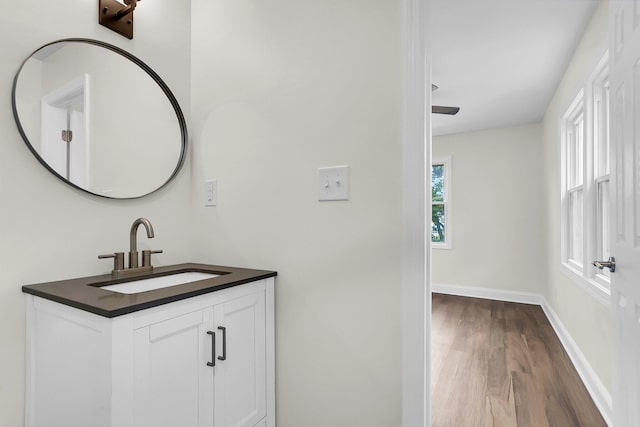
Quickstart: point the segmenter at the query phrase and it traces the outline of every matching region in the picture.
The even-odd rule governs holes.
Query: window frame
[[[580,90],[562,118],[562,194],[563,200],[562,204],[563,240],[563,249],[562,260],[568,267],[580,272],[584,266],[585,242],[585,178],[584,174],[585,170],[586,136],[586,130],[587,124],[584,97],[584,90]],[[572,215],[572,199],[574,194],[581,194],[582,198],[581,210],[582,214],[582,227],[580,231],[582,238],[582,246],[579,250],[582,259],[575,259],[571,257],[575,250],[572,237],[575,227],[570,220]],[[578,134],[582,138],[579,144],[577,140]]]
[[[593,186],[592,193],[593,197],[591,208],[594,214],[593,218],[592,235],[593,242],[590,253],[586,254],[594,260],[604,260],[600,250],[602,243],[601,235],[607,234],[609,238],[609,253],[611,249],[611,212],[608,213],[609,219],[609,224],[603,224],[601,211],[600,186],[606,182],[610,192],[610,172],[611,168],[610,147],[610,122],[609,118],[611,105],[609,81],[609,71],[607,54],[596,67],[591,84],[593,95],[593,108],[594,112],[593,129],[593,146],[592,150],[593,164],[591,172],[590,181]],[[601,286],[610,289],[610,273],[606,270],[599,270],[591,265],[590,277]],[[601,157],[603,151],[601,145],[606,140],[607,158],[607,167],[602,170],[603,163]],[[607,107],[603,109],[597,107],[598,103]],[[602,126],[605,126],[604,132]]]
[[[444,249],[449,250],[453,249],[453,236],[452,213],[452,187],[451,183],[452,169],[452,155],[447,155],[445,156],[438,156],[432,157],[431,168],[431,177],[433,172],[433,166],[438,165],[442,165],[444,170],[443,172],[444,182],[444,196],[442,202],[434,202],[432,197],[431,200],[431,207],[430,212],[433,212],[433,205],[444,205],[445,231],[445,238],[444,242],[433,242],[429,236],[431,247],[435,249]],[[432,187],[433,177],[429,182],[430,191]],[[431,228],[430,230],[430,237],[431,235]]]
[[[605,53],[562,117],[560,125],[561,141],[561,155],[560,170],[561,174],[560,211],[561,216],[560,227],[561,234],[560,267],[563,272],[597,299],[608,305],[610,297],[610,279],[590,263],[598,257],[604,228],[609,226],[602,223],[601,218],[599,190],[601,183],[609,180],[609,173],[601,174],[601,144],[604,138],[608,138],[609,127],[608,118],[610,102],[603,104],[608,86],[608,53]],[[571,220],[571,194],[578,191],[582,192],[582,255],[580,260],[571,259],[572,224]],[[582,114],[583,119],[582,173],[578,183],[574,183],[571,176],[571,129],[577,118]]]

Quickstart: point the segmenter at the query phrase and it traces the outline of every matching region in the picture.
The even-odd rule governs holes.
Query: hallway
[[[432,294],[432,423],[433,427],[456,426],[504,426],[533,427],[554,426],[597,427],[606,425],[541,308],[537,306],[438,294]]]

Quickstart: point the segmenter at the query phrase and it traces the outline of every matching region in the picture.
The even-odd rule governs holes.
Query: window
[[[583,183],[584,173],[584,133],[584,105],[582,91],[578,96],[565,116],[565,129],[566,183],[566,199],[568,204],[567,215],[567,262],[578,268],[583,267],[583,251],[584,241],[583,237],[584,225],[584,187]]]
[[[432,193],[432,218],[431,239],[433,248],[452,249],[451,199],[451,182],[450,178],[451,170],[451,157],[445,157],[443,158],[434,158],[432,164],[432,183],[431,187]]]
[[[561,262],[563,269],[567,274],[599,297],[608,298],[609,292],[609,272],[596,269],[590,262],[596,259],[607,260],[610,254],[609,211],[609,112],[610,108],[607,54],[605,55],[585,86],[571,104],[562,118],[561,125],[562,155],[561,200]]]
[[[603,67],[595,79],[593,87],[594,129],[593,157],[594,161],[593,175],[595,203],[595,242],[594,259],[607,260],[610,256],[610,245],[611,241],[609,231],[610,218],[609,213],[610,204],[609,193],[610,171],[610,136],[609,132],[610,108],[610,97],[608,73],[607,67]],[[608,269],[595,270],[595,279],[604,285],[608,286],[610,273]]]

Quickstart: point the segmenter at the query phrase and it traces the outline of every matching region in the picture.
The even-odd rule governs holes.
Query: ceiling
[[[440,87],[432,96],[434,105],[459,106],[461,111],[455,116],[432,114],[432,128],[434,136],[540,122],[585,28],[599,1],[595,0],[432,0],[431,46],[432,54],[432,82]]]

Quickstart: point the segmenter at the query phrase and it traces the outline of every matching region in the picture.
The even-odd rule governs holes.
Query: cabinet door
[[[266,415],[266,361],[265,332],[266,328],[265,311],[265,291],[260,292],[235,299],[214,307],[215,322],[218,342],[218,360],[215,369],[215,427],[253,427]]]
[[[182,315],[136,330],[134,335],[135,357],[134,406],[136,427],[211,427],[213,423],[213,368],[206,364],[212,360],[213,335],[207,335],[207,331],[212,330],[213,308],[203,310]]]

